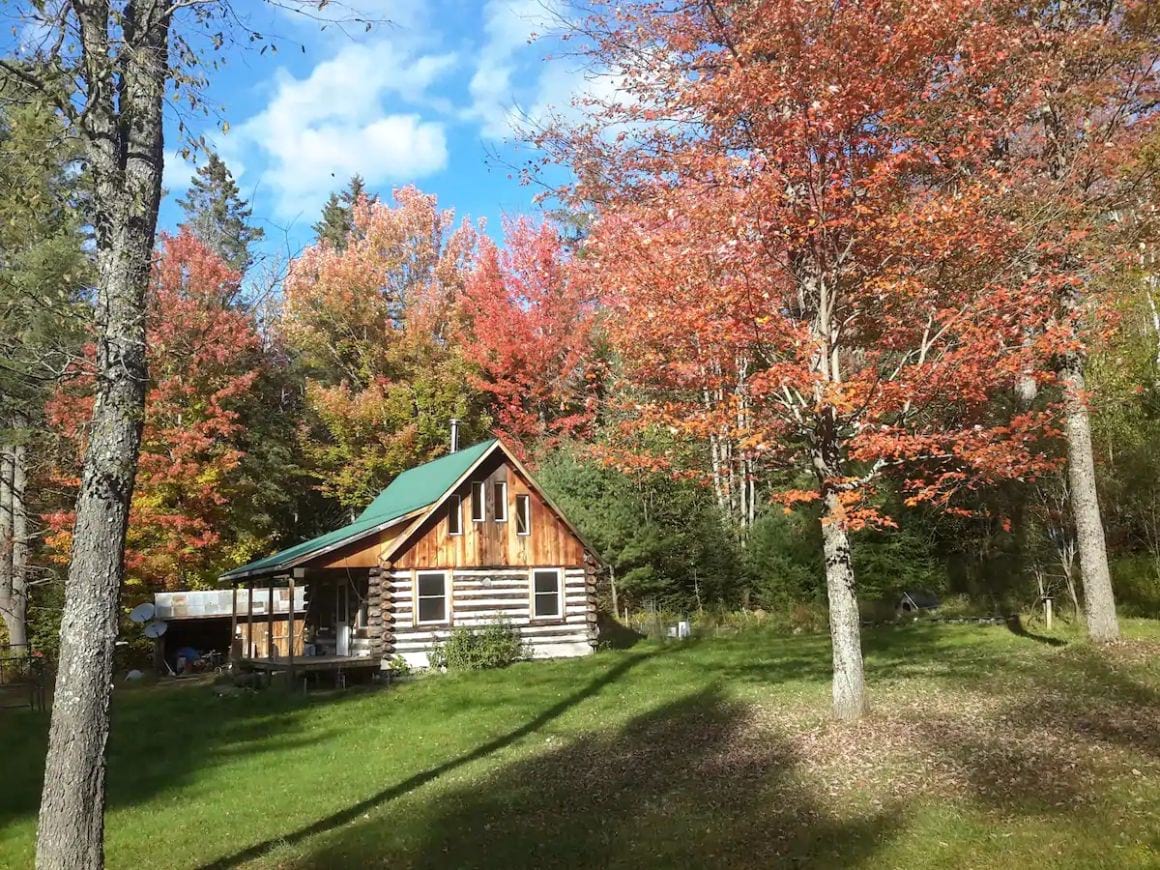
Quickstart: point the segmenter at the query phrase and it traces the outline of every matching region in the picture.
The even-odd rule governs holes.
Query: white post
[[[1051,630],[1053,622],[1053,602],[1051,597],[1046,597],[1044,601],[1045,613],[1045,620],[1047,629]]]

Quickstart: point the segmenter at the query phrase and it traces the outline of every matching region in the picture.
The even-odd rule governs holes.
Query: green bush
[[[861,620],[873,623],[882,623],[895,621],[898,617],[897,602],[894,598],[883,598],[866,599],[859,598],[859,610]]]
[[[1124,615],[1146,617],[1160,617],[1160,580],[1157,576],[1157,565],[1149,555],[1136,555],[1117,559],[1111,565],[1114,592],[1118,608]]]
[[[1000,615],[1007,615],[999,612],[1004,609],[986,601],[980,601],[964,594],[945,596],[936,612],[938,616],[949,619],[979,617],[990,617]]]
[[[480,628],[466,627],[455,628],[446,642],[436,645],[428,654],[430,666],[435,669],[460,670],[477,670],[505,667],[513,663],[530,657],[530,651],[523,642],[517,630],[506,620],[490,624]]]
[[[789,629],[793,633],[820,633],[828,631],[829,623],[829,614],[827,605],[816,603],[800,603],[791,607],[788,616]]]
[[[388,661],[388,667],[394,676],[402,677],[410,675],[412,671],[412,667],[402,655],[396,654]]]

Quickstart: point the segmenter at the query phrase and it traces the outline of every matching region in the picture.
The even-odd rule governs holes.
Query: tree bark
[[[610,565],[609,570],[611,601],[614,619],[619,618],[619,604],[618,591],[614,567]]]
[[[838,495],[832,491],[825,496],[825,511],[822,521],[826,582],[829,605],[829,619],[833,658],[833,677],[832,690],[834,716],[841,720],[854,720],[864,715],[867,708],[865,692],[863,662],[860,641],[860,621],[849,537]]]
[[[13,444],[1,444],[0,449],[0,615],[8,632],[7,643],[15,643],[13,636],[15,619],[13,547],[14,541],[14,519],[12,482],[15,450]]]
[[[26,500],[27,482],[27,450],[25,444],[17,443],[7,449],[7,472],[10,476],[5,485],[1,486],[7,519],[5,531],[7,538],[0,576],[0,612],[7,630],[9,644],[16,647],[26,647],[28,642],[27,615],[27,596],[28,582],[27,573],[28,529]],[[18,420],[16,425],[23,426],[23,420]]]
[[[96,234],[98,280],[96,393],[77,502],[73,543],[61,629],[61,644],[38,829],[36,867],[48,870],[103,867],[103,821],[105,798],[105,757],[125,539],[142,429],[146,383],[145,334],[145,295],[156,228],[163,162],[162,102],[168,74],[168,4],[152,4],[141,10],[129,3],[121,22],[113,22],[108,3],[93,0],[74,4],[83,50],[82,64],[86,101],[80,127],[94,188],[92,223]],[[115,52],[110,46],[119,28],[120,40]]]
[[[1065,428],[1068,450],[1068,473],[1071,505],[1076,525],[1076,540],[1080,561],[1085,613],[1090,637],[1097,641],[1111,641],[1120,637],[1097,490],[1089,415],[1084,394],[1085,385],[1082,358],[1077,354],[1071,354],[1066,362],[1063,374],[1066,393],[1066,413]]]

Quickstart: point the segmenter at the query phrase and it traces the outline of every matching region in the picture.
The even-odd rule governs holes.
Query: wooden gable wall
[[[448,533],[449,500],[416,532],[410,544],[393,557],[392,566],[396,569],[539,567],[581,567],[585,565],[584,545],[501,453],[497,452],[479,468],[456,492],[462,499],[463,534],[453,536]],[[515,507],[517,495],[531,495],[531,535],[521,536],[516,533]],[[498,480],[507,482],[507,522],[496,522],[494,511],[494,485]],[[472,522],[472,481],[484,481],[485,518],[483,522]]]
[[[374,535],[355,542],[315,558],[306,563],[307,568],[376,568],[380,566],[381,558],[399,534],[406,530],[414,520],[413,518],[393,525]]]

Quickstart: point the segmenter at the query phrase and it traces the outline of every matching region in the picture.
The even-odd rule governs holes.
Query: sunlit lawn
[[[576,661],[522,664],[505,671],[422,679],[388,690],[302,698],[274,692],[219,698],[208,685],[143,688],[118,692],[110,750],[107,852],[110,867],[340,867],[593,866],[1156,867],[1160,856],[1160,623],[1134,620],[1125,626],[1132,640],[1100,651],[1070,636],[1019,635],[999,626],[916,625],[871,631],[865,638],[874,713],[860,724],[844,726],[828,722],[828,638],[820,636],[785,637],[762,631],[660,646],[643,643]],[[31,865],[46,716],[0,712],[0,867]]]

